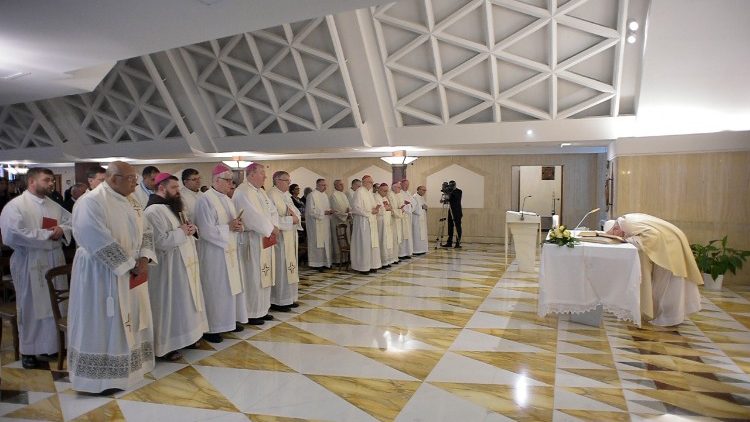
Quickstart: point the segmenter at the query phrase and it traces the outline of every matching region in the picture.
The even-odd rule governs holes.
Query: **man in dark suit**
[[[462,207],[461,203],[462,197],[462,190],[456,187],[456,182],[451,180],[448,184],[448,188],[445,193],[448,196],[447,201],[449,203],[450,213],[448,220],[448,235],[447,242],[441,246],[448,247],[461,248],[460,244],[462,235],[462,227],[461,223],[462,215]],[[457,233],[455,247],[453,243],[454,225]]]
[[[77,183],[71,187],[70,192],[70,197],[63,202],[62,206],[67,210],[72,213],[73,207],[76,201],[87,191],[88,187],[85,183]]]

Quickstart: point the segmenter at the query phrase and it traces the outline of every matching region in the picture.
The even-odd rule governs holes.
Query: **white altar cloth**
[[[546,243],[542,247],[539,283],[538,316],[543,317],[552,313],[569,313],[576,314],[594,310],[600,305],[619,319],[630,321],[641,327],[640,292],[641,271],[637,248],[629,243],[611,245],[580,242],[573,248]]]

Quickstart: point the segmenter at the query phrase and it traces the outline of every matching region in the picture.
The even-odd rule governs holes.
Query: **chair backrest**
[[[67,264],[61,266],[55,267],[47,271],[45,275],[49,291],[53,314],[56,323],[59,323],[62,317],[60,310],[59,304],[69,299],[70,284],[71,280],[72,264]],[[55,287],[54,280],[60,276],[66,276],[68,289],[59,289]]]
[[[340,250],[349,250],[349,242],[347,232],[347,224],[338,224],[336,227],[336,231],[337,239],[339,246]]]

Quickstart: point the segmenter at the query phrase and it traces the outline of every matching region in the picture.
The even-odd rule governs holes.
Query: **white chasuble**
[[[154,339],[156,356],[163,356],[172,351],[194,344],[209,329],[204,309],[204,302],[200,282],[200,273],[194,236],[187,236],[180,227],[181,223],[168,206],[163,204],[151,204],[143,213],[153,231],[155,248],[159,263],[150,271],[149,290],[154,323]]]
[[[272,187],[268,194],[277,210],[279,217],[280,238],[278,243],[275,247],[275,277],[274,284],[271,290],[271,303],[280,306],[287,306],[293,304],[298,298],[299,269],[298,258],[298,231],[302,230],[300,211],[295,207],[289,192],[281,192],[277,187]],[[293,224],[293,216],[298,217],[298,224]]]
[[[278,225],[278,211],[263,189],[257,188],[246,181],[239,185],[231,198],[238,210],[244,210],[242,218],[244,226],[242,253],[243,282],[247,290],[246,300],[249,318],[259,318],[267,315],[271,302],[271,288],[274,283],[275,273],[275,265],[274,246],[263,248],[263,238],[270,236]]]
[[[47,197],[40,198],[26,191],[11,201],[3,208],[0,218],[0,228],[4,244],[15,250],[10,258],[10,270],[15,290],[18,315],[20,353],[32,355],[56,353],[58,344],[56,327],[53,316],[46,280],[44,276],[49,269],[66,264],[61,246],[71,240],[71,214]],[[52,230],[42,229],[42,218],[54,219],[63,230],[64,236],[58,240],[51,240]],[[59,288],[67,288],[67,280],[63,276],[53,282]]]
[[[149,227],[145,225],[139,203],[131,196],[126,197],[116,192],[105,182],[81,199],[73,211],[73,234],[79,246],[74,260],[68,314],[68,365],[70,378],[75,391],[98,392],[110,388],[125,389],[141,379],[144,373],[153,369],[154,360],[152,319],[147,282],[130,289],[130,272],[139,258],[146,257],[156,264],[157,258],[153,250],[153,235]]]
[[[378,233],[377,216],[371,213],[376,204],[371,192],[363,186],[356,191],[352,209],[353,221],[351,247],[351,265],[352,269],[363,272],[380,268],[382,264],[380,253]]]
[[[211,188],[198,198],[194,212],[194,222],[197,226],[199,235],[198,246],[200,281],[210,333],[220,333],[235,330],[236,322],[247,322],[246,292],[243,288],[241,272],[239,235],[229,229],[229,222],[236,217],[236,211],[229,197]]]
[[[318,190],[314,190],[308,194],[305,208],[308,251],[308,263],[310,267],[330,267],[332,263],[331,226],[331,216],[324,213],[331,208],[328,196]]]

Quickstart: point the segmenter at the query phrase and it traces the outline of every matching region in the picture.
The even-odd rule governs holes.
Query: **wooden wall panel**
[[[633,212],[641,212],[657,216],[673,223],[683,230],[691,243],[701,243],[728,235],[730,246],[750,250],[750,151],[689,154],[625,156],[615,158],[615,215]],[[727,283],[738,282],[750,284],[750,268],[746,268],[736,277],[726,276]]]

